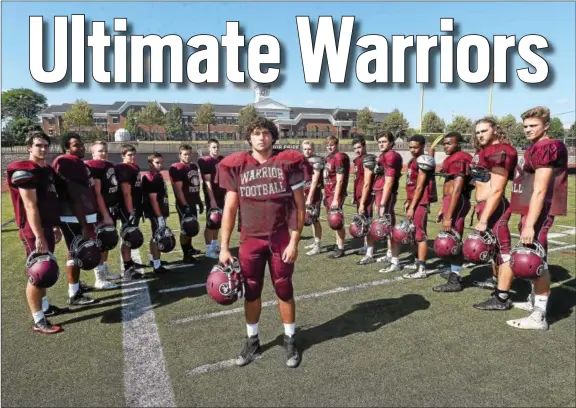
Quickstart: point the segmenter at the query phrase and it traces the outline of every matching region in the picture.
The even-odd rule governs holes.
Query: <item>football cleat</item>
[[[70,255],[76,266],[85,271],[93,269],[100,264],[101,257],[101,250],[94,239],[85,240],[82,236],[76,236],[73,240],[70,246]]]
[[[496,251],[497,240],[491,231],[480,232],[475,230],[467,237],[462,246],[462,252],[465,260],[477,264],[487,263],[493,259]]]
[[[344,226],[344,215],[342,209],[338,208],[335,208],[330,210],[327,217],[328,223],[330,228],[335,231],[342,229]]]
[[[368,220],[365,215],[361,214],[355,214],[352,219],[349,227],[349,231],[352,237],[359,238],[363,238],[367,236],[370,228],[370,224]]]
[[[34,286],[41,288],[50,288],[56,283],[59,277],[59,267],[55,256],[51,253],[47,253],[41,254],[34,251],[28,256],[26,263],[26,269],[29,282]]]
[[[522,243],[518,243],[511,251],[510,256],[510,266],[515,276],[519,278],[532,279],[539,277],[547,270],[547,266],[544,260],[546,256],[545,250],[539,242],[534,241],[533,245],[523,245]]]
[[[109,251],[114,249],[117,245],[119,241],[119,236],[116,229],[113,225],[99,225],[95,231],[96,235],[96,242],[102,251]]]
[[[456,230],[453,229],[449,232],[441,231],[437,236],[434,242],[434,250],[438,257],[443,258],[449,258],[453,257],[457,255],[461,252],[462,245],[460,236]]]
[[[231,305],[244,296],[244,280],[238,260],[234,257],[233,260],[228,262],[224,265],[219,263],[212,268],[207,280],[206,286],[208,294],[213,300],[222,305]]]

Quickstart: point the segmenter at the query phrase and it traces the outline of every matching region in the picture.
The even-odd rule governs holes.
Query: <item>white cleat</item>
[[[316,243],[312,243],[312,244],[305,246],[304,249],[309,249],[307,250],[313,249],[316,245]]]
[[[105,275],[105,280],[118,280],[122,279],[122,276],[119,274],[114,274],[110,272],[107,265],[106,264]]]
[[[307,252],[306,255],[310,256],[319,254],[320,252],[320,247],[318,245],[314,245],[311,249],[310,247],[310,251]]]
[[[534,310],[534,305],[530,302],[513,302],[512,304],[513,308],[519,309],[528,312],[533,312]]]
[[[379,273],[391,273],[398,272],[402,270],[399,265],[395,264],[391,264],[389,267],[385,268],[379,270]]]
[[[515,328],[531,330],[548,330],[549,326],[543,311],[535,309],[535,311],[527,317],[519,319],[509,320],[507,322],[508,325]]]
[[[391,257],[385,256],[383,256],[376,259],[376,262],[381,263],[388,262],[386,263],[391,263]]]
[[[106,280],[97,279],[95,282],[94,287],[96,289],[102,290],[115,289],[119,287],[118,285],[112,282],[110,282]]]
[[[422,279],[427,278],[427,274],[426,270],[427,269],[421,268],[419,270],[412,272],[404,274],[403,277],[405,279]]]

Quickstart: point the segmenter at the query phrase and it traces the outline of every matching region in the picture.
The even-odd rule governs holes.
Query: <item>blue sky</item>
[[[132,34],[180,35],[184,41],[197,34],[211,34],[219,39],[225,32],[225,21],[239,21],[247,40],[258,34],[273,34],[284,46],[282,57],[287,62],[282,72],[285,78],[282,87],[272,87],[271,98],[290,106],[360,108],[367,106],[378,112],[387,112],[397,108],[404,112],[412,127],[418,127],[420,111],[420,85],[416,84],[415,71],[406,79],[412,84],[408,87],[391,86],[377,89],[357,82],[352,71],[350,88],[342,89],[328,83],[320,89],[304,83],[295,16],[306,15],[315,21],[318,16],[328,15],[339,21],[342,16],[353,15],[361,25],[358,35],[379,34],[391,39],[391,35],[439,35],[440,18],[454,18],[460,29],[460,35],[479,34],[491,39],[493,35],[516,35],[517,39],[528,34],[539,34],[547,38],[555,51],[544,56],[556,74],[554,82],[545,87],[533,87],[521,83],[514,73],[510,86],[495,85],[492,112],[497,115],[511,113],[518,117],[523,110],[538,104],[546,105],[556,114],[574,110],[576,89],[574,3],[290,3],[57,3],[5,3],[2,8],[2,89],[25,87],[44,93],[51,104],[73,102],[77,97],[93,103],[111,103],[124,100],[154,100],[169,102],[246,104],[253,101],[253,90],[240,89],[229,84],[219,89],[202,88],[192,85],[185,89],[152,85],[141,88],[104,87],[94,82],[88,87],[79,88],[75,83],[52,88],[39,84],[29,75],[28,58],[28,16],[44,16],[51,46],[53,31],[53,16],[60,15],[84,14],[93,21],[105,21],[110,28],[115,17],[126,17],[132,26]],[[434,110],[449,123],[453,114],[463,114],[475,119],[485,115],[488,109],[489,90],[461,83],[457,88],[440,84],[437,69],[436,85],[425,90],[425,111]],[[517,56],[510,60],[514,69],[529,66]],[[564,123],[574,123],[573,112],[560,116]],[[356,39],[352,38],[352,50]]]

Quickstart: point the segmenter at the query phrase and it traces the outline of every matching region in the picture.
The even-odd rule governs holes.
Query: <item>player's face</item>
[[[493,127],[488,123],[482,122],[476,125],[475,135],[480,145],[484,147],[490,144],[496,137]]]
[[[425,147],[418,142],[414,141],[411,142],[409,142],[409,150],[412,156],[415,157],[416,157],[422,154]]]
[[[161,171],[163,168],[163,158],[154,158],[151,164],[152,169],[156,171]]]
[[[107,160],[107,146],[102,144],[92,145],[92,155],[94,160]]]
[[[330,142],[326,145],[327,151],[329,154],[334,153],[338,151],[338,146],[337,144],[333,142]]]
[[[538,118],[528,118],[523,121],[523,125],[524,133],[527,139],[533,143],[534,143],[544,136],[548,130],[548,126],[546,126],[542,120]]]
[[[257,128],[252,131],[251,138],[251,143],[253,150],[259,153],[263,153],[268,152],[272,150],[273,142],[273,138],[271,133],[268,129],[264,128]]]
[[[445,138],[443,142],[444,150],[445,154],[449,156],[450,155],[457,151],[458,145],[456,138],[452,137],[448,138]]]
[[[47,154],[49,149],[49,145],[48,142],[41,138],[34,138],[31,147],[28,147],[28,149],[31,159],[39,161],[45,160]]]
[[[180,153],[180,161],[185,164],[189,164],[191,159],[191,151],[189,150],[182,150]]]
[[[85,147],[82,141],[78,139],[74,138],[73,138],[71,139],[70,140],[69,149],[68,149],[70,154],[75,156],[81,159],[84,158],[85,154]]]
[[[302,147],[302,151],[305,157],[307,158],[312,156],[313,154],[313,149],[312,144],[304,144]]]
[[[391,144],[389,140],[387,138],[383,137],[379,139],[378,140],[378,145],[381,152],[386,152],[391,149]]]
[[[135,163],[136,159],[136,153],[130,151],[125,154],[123,159],[124,163],[133,164]]]
[[[364,153],[364,148],[361,143],[357,143],[353,145],[355,156],[358,157],[362,156]]]
[[[215,157],[217,157],[219,154],[219,144],[215,143],[211,143],[209,147],[209,152],[210,156]]]

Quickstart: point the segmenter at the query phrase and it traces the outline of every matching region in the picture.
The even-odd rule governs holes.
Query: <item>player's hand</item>
[[[229,249],[221,248],[219,255],[219,260],[220,264],[224,265],[230,261],[232,261],[233,257]]]
[[[107,215],[103,217],[103,222],[102,220],[103,225],[114,225],[114,221],[113,220],[110,216],[111,215]]]
[[[436,219],[436,223],[440,223],[442,221],[443,217],[443,213],[441,212],[440,211],[437,215]]]
[[[451,223],[452,225],[451,219],[450,219],[447,218],[442,221],[442,230],[445,232],[450,232],[451,230]]]
[[[93,230],[90,224],[86,224],[82,229],[82,236],[84,240],[88,240],[92,239],[92,235]]]
[[[476,225],[475,230],[479,231],[480,232],[485,232],[487,228],[487,223],[481,222],[483,221],[478,221],[478,223]]]
[[[204,212],[204,206],[202,202],[200,201],[198,204],[198,213],[201,214]]]
[[[338,205],[338,201],[334,199],[331,204],[330,207],[332,209],[338,208],[339,207]]]
[[[527,227],[525,226],[522,230],[520,237],[520,241],[524,244],[528,244],[528,245],[533,243],[534,239],[535,232],[533,227]]]
[[[358,214],[365,214],[365,206],[362,204],[360,204],[358,208]]]
[[[41,254],[49,252],[48,251],[48,246],[46,240],[44,236],[39,236],[41,237],[36,237],[35,244],[35,250],[36,252]]]
[[[183,211],[184,217],[187,217],[192,215],[192,210],[191,206],[187,205],[185,207],[184,205]]]
[[[404,205],[404,212],[407,213],[410,203],[407,200]]]
[[[428,153],[430,156],[434,156],[435,154],[435,149],[434,147],[430,147],[428,151]]]
[[[311,199],[307,199],[305,205],[306,206],[310,206],[312,205],[312,201]]]
[[[413,219],[414,217],[414,209],[411,207],[407,209],[406,213],[406,217],[409,221]]]
[[[137,214],[136,210],[132,210],[129,215],[128,224],[131,226],[135,226],[137,221]]]
[[[158,226],[159,228],[163,228],[166,227],[166,223],[164,217],[162,216],[158,217],[157,216],[157,220]]]
[[[283,253],[282,256],[282,260],[284,263],[291,264],[295,262],[297,258],[298,254],[298,249],[296,244],[290,243],[286,248]]]
[[[54,235],[55,239],[55,244],[57,244],[61,241],[62,237],[62,233],[59,227],[54,227],[53,230]]]
[[[378,213],[379,217],[383,217],[385,213],[385,206],[381,205],[379,205],[378,208]]]

